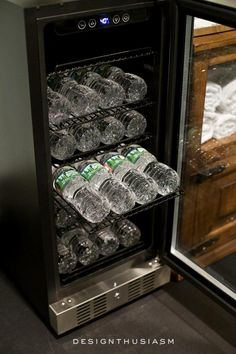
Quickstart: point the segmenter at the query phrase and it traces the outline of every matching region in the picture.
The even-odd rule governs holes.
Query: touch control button
[[[78,24],[78,28],[81,30],[84,30],[86,27],[86,22],[84,20],[80,20]]]
[[[116,16],[113,16],[112,20],[114,24],[118,24],[120,21],[120,16],[118,15],[114,15]]]
[[[129,22],[130,19],[130,15],[127,13],[126,13],[122,15],[122,21],[126,23]]]
[[[96,22],[97,23],[95,19],[90,19],[88,23],[88,25],[90,28],[94,28],[96,26]]]

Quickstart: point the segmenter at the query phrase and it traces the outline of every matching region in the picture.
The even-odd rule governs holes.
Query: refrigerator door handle
[[[195,178],[197,183],[201,183],[205,181],[207,179],[214,176],[219,174],[223,172],[226,169],[227,165],[228,164],[218,164],[220,165],[211,168],[200,171],[196,174]]]

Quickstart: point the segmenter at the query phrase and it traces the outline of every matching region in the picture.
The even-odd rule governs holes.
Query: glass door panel
[[[181,122],[179,140],[179,150],[178,171],[181,175],[184,195],[175,205],[174,229],[171,253],[176,256],[235,299],[236,283],[236,29],[219,24],[188,16],[187,21],[187,27],[185,57],[185,65],[186,69],[183,87]]]

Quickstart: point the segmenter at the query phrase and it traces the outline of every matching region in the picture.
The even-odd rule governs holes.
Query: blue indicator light
[[[99,20],[101,24],[102,25],[106,25],[110,23],[110,21],[108,17],[102,17],[104,18],[100,18]]]

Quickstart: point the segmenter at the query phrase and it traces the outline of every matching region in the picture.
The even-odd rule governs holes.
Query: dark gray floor
[[[207,267],[207,269],[213,276],[224,284],[225,284],[234,291],[236,290],[236,253],[235,253],[223,258],[223,259]]]
[[[47,328],[16,290],[3,273],[0,273],[0,316],[1,320],[0,333],[0,354],[53,354],[78,353],[83,354],[87,353],[94,354],[106,353],[149,354],[159,353],[184,354],[219,354],[223,353],[236,354],[236,322],[235,318],[186,281],[179,283],[171,283],[153,293],[98,320],[59,338],[55,337]],[[73,339],[86,339],[91,338],[101,340],[116,339],[128,339],[143,338],[152,340],[169,339],[174,339],[174,344],[122,344],[118,345],[106,344],[73,344]]]

